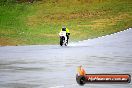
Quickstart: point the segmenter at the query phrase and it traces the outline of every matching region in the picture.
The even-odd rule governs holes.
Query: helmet
[[[62,28],[62,31],[66,31],[66,27],[64,25]]]

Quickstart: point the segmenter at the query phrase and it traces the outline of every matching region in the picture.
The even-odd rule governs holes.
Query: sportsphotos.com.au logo
[[[86,83],[115,83],[113,84],[118,83],[130,83],[131,81],[131,76],[128,74],[86,74],[85,70],[81,67],[83,66],[79,66],[78,69],[78,73],[76,75],[76,80],[78,84],[82,85]]]

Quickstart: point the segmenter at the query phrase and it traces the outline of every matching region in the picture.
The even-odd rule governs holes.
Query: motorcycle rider
[[[66,35],[65,39],[67,42],[68,44],[68,41],[70,33],[69,29],[64,26],[63,26],[60,32],[62,31],[66,31]]]

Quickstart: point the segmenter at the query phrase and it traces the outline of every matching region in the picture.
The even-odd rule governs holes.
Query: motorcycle
[[[66,31],[62,31],[59,33],[60,39],[60,46],[64,46],[63,45],[67,46],[68,44],[67,36],[66,35]]]

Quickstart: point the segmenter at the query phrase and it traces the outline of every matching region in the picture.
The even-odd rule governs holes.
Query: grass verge
[[[117,1],[109,0],[58,0],[51,0],[47,1],[43,0],[41,1],[35,2],[31,4],[31,3],[24,2],[26,3],[18,3],[14,2],[10,3],[6,3],[0,4],[0,45],[24,45],[45,44],[58,44],[59,40],[58,33],[63,25],[64,25],[69,28],[71,33],[70,40],[71,41],[77,41],[85,39],[94,38],[104,35],[106,35],[123,30],[128,29],[126,28],[132,27],[132,1],[130,0],[115,0]]]

